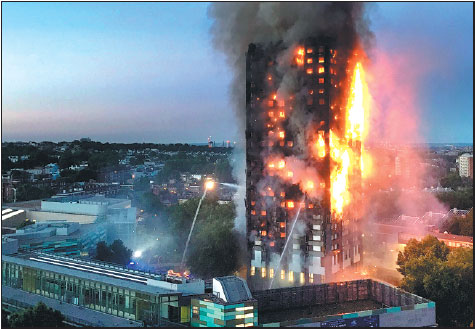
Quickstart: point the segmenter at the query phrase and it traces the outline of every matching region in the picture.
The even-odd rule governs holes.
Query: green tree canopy
[[[96,246],[96,253],[95,258],[101,261],[104,261],[119,264],[124,266],[128,264],[132,255],[132,251],[124,246],[123,242],[120,240],[116,240],[110,245],[108,245],[103,241],[98,242]]]
[[[65,319],[61,312],[54,310],[43,303],[39,302],[36,306],[28,308],[20,312],[14,313],[11,315],[8,324],[11,327],[63,327],[65,326],[63,322]]]
[[[424,294],[423,280],[425,275],[434,271],[434,268],[439,267],[447,258],[449,251],[448,247],[433,236],[428,236],[420,242],[412,238],[407,244],[403,252],[399,252],[397,260],[398,270],[404,277],[402,281],[402,287],[407,290],[419,295]]]
[[[17,200],[20,201],[36,200],[41,199],[48,198],[55,194],[55,192],[52,188],[46,187],[42,188],[28,184],[21,184],[17,189]]]
[[[220,159],[216,161],[216,165],[215,174],[217,178],[220,182],[223,182],[234,183],[235,181],[232,175],[232,167],[230,163],[228,158],[223,158],[225,159]]]
[[[448,221],[441,225],[440,229],[449,233],[457,235],[473,236],[473,207],[465,217],[459,216],[455,216],[449,219]]]
[[[192,273],[204,278],[209,278],[217,276],[229,275],[238,269],[239,263],[238,257],[239,249],[238,240],[234,228],[235,209],[233,204],[219,204],[216,197],[211,195],[204,200],[197,218],[190,242],[186,257],[186,262]],[[199,199],[195,198],[178,205],[172,207],[169,218],[171,230],[177,238],[183,241],[187,239],[198,204]],[[183,248],[178,251],[183,253]]]
[[[449,187],[455,190],[456,190],[460,187],[470,187],[473,185],[473,181],[469,178],[461,178],[459,174],[455,172],[451,172],[445,177],[440,180],[440,183],[442,187]]]
[[[119,161],[119,155],[116,151],[108,150],[103,152],[98,152],[91,155],[88,161],[88,167],[92,170],[97,170],[104,167],[110,166],[117,165]]]
[[[239,268],[238,256],[239,248],[237,236],[233,230],[225,226],[216,226],[207,223],[197,234],[190,245],[186,261],[192,273],[206,279],[219,276],[225,276],[234,273]]]
[[[398,271],[404,275],[401,285],[403,289],[436,302],[436,314],[438,324],[442,326],[468,326],[472,320],[473,312],[473,249],[459,248],[450,251],[444,243],[431,236],[428,236],[421,241],[411,239],[403,251],[399,253],[397,263]]]
[[[75,180],[77,182],[87,182],[92,179],[92,180],[96,180],[97,178],[97,172],[93,170],[89,169],[83,169],[76,173]]]
[[[162,212],[165,208],[165,207],[160,201],[159,197],[153,194],[152,192],[148,191],[149,192],[144,192],[138,199],[138,204],[140,208],[147,212],[151,212],[155,213]],[[147,178],[147,183],[149,186],[148,180]]]
[[[134,190],[137,191],[143,191],[150,190],[150,178],[148,177],[139,177],[141,178],[136,178],[134,181]]]
[[[446,192],[438,193],[436,196],[440,201],[450,208],[469,209],[473,207],[473,187],[472,187],[452,192]]]

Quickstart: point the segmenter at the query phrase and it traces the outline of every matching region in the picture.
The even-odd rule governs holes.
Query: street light
[[[205,182],[205,188],[206,190],[210,190],[214,188],[215,182],[211,180],[207,180],[209,181]]]

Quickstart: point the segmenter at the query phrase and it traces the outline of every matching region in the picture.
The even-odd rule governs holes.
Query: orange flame
[[[345,206],[350,203],[349,182],[349,177],[352,172],[359,172],[364,177],[369,168],[365,168],[365,161],[369,157],[364,154],[363,145],[365,130],[365,109],[367,106],[367,88],[364,79],[364,72],[361,63],[357,62],[355,66],[352,77],[350,90],[346,110],[344,138],[339,138],[334,131],[330,130],[330,153],[331,157],[334,162],[334,167],[331,173],[331,198],[332,212],[337,218],[341,218]]]
[[[318,135],[317,148],[318,155],[320,158],[324,158],[326,154],[325,146],[325,142],[323,136],[323,131],[319,131]]]
[[[189,272],[185,270],[183,273],[177,272],[175,272],[171,269],[167,271],[167,274],[168,276],[179,277],[181,278],[182,277],[188,278],[190,273]]]
[[[303,65],[304,64],[304,60],[305,50],[304,48],[298,48],[297,52],[296,61],[299,66]]]

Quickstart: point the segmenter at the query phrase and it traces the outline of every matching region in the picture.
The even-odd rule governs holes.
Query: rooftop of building
[[[427,308],[436,307],[434,302],[410,293],[391,285],[371,279],[366,279],[304,286],[257,291],[252,292],[258,303],[258,318],[261,325],[270,324],[284,326],[344,319],[349,314],[356,317],[385,313],[417,308]]]
[[[131,201],[127,199],[109,198],[102,195],[92,195],[73,195],[54,197],[43,200],[48,202],[69,203],[92,204],[104,205],[113,206],[124,202]]]
[[[447,233],[431,232],[427,232],[427,235],[430,235],[435,237],[440,240],[450,240],[454,242],[458,242],[471,243],[473,244],[473,237],[469,236],[456,235]],[[421,238],[422,236],[421,234],[413,233],[401,233],[403,238],[404,237],[408,237]]]
[[[119,265],[94,260],[75,257],[62,256],[40,252],[20,252],[15,254],[2,256],[2,260],[16,264],[63,274],[96,281],[121,287],[125,287],[152,294],[197,293],[204,293],[204,282],[201,280],[192,280],[184,278],[171,278],[167,275],[156,273],[130,269]]]
[[[340,303],[317,305],[313,305],[308,307],[298,308],[291,308],[287,309],[283,312],[282,310],[259,312],[259,323],[271,323],[296,320],[304,318],[315,318],[324,317],[330,315],[334,315],[358,312],[366,311],[376,309],[380,309],[384,307],[384,304],[371,300],[359,300],[357,301],[348,301]]]
[[[53,221],[39,222],[25,227],[16,231],[16,233],[5,235],[11,238],[20,240],[23,243],[30,243],[32,244],[37,243],[57,241],[68,239],[78,239],[91,232],[99,229],[100,224],[93,223],[87,224],[80,224],[77,222],[69,222],[65,220],[59,220],[57,221]]]
[[[9,208],[5,208],[7,209],[2,209],[2,213],[1,217],[2,221],[3,221],[12,217],[16,216],[25,212],[26,211],[22,209],[18,210],[16,210]]]
[[[213,301],[219,304],[223,304],[238,303],[244,301],[252,300],[253,298],[251,293],[247,285],[246,281],[241,278],[234,276],[224,276],[226,277],[221,277],[213,278],[217,282],[213,282],[213,297],[211,297]],[[217,289],[225,295],[223,296],[216,296]],[[215,286],[216,283],[218,283],[220,287]]]

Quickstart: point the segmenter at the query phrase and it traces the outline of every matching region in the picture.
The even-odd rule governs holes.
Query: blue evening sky
[[[234,140],[238,133],[228,95],[228,87],[231,77],[223,56],[212,48],[208,31],[212,22],[207,16],[207,3],[11,3],[2,3],[2,83],[2,136],[4,141],[19,140],[47,140],[58,141],[89,137],[94,140],[120,142],[205,142],[209,134],[218,142],[228,139]],[[372,8],[372,27],[379,47],[392,53],[423,44],[426,56],[432,56],[431,61],[444,63],[424,75],[416,98],[423,114],[421,130],[427,142],[471,142],[473,138],[473,3],[381,3]]]

